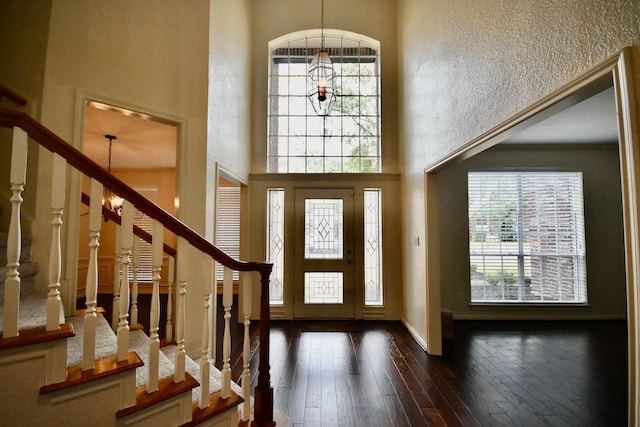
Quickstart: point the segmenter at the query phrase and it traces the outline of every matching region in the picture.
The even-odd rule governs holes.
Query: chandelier
[[[317,115],[322,116],[328,116],[332,110],[336,97],[335,82],[336,84],[336,74],[333,68],[332,62],[324,45],[324,0],[321,0],[321,45],[320,49],[313,57],[308,68],[308,73],[310,80],[310,88],[308,92],[309,99]]]
[[[105,186],[103,190],[102,201],[102,205],[115,212],[120,216],[123,202],[123,199],[119,196],[106,187]],[[112,141],[118,138],[116,136],[107,134],[103,136],[109,140],[108,159],[108,166],[107,170],[110,175],[111,173]]]

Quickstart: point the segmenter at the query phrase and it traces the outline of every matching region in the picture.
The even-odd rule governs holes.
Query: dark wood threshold
[[[188,427],[197,425],[222,413],[229,409],[237,406],[244,402],[244,399],[232,391],[231,392],[231,396],[226,399],[221,398],[219,391],[210,395],[209,402],[209,407],[199,410],[197,402],[193,403],[192,416],[192,421],[184,424],[180,427]]]
[[[15,337],[1,338],[0,341],[0,350],[10,348],[23,346],[58,340],[69,338],[75,335],[75,331],[73,325],[70,323],[65,323],[60,325],[60,329],[52,331],[46,331],[45,326],[30,329],[20,330],[19,335]]]
[[[67,369],[67,380],[62,382],[43,386],[40,389],[40,395],[54,392],[79,385],[127,371],[144,365],[142,361],[134,351],[128,353],[127,360],[117,362],[115,355],[105,358],[96,361],[94,369],[85,371],[82,371],[80,364]]]
[[[136,391],[136,404],[130,407],[119,410],[115,413],[118,419],[132,414],[179,395],[199,386],[199,382],[187,372],[185,372],[185,380],[179,383],[173,382],[173,377],[166,378],[159,381],[159,390],[150,394],[147,391],[145,386],[139,387]]]

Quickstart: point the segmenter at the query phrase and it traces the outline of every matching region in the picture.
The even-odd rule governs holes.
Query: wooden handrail
[[[58,154],[66,159],[67,163],[84,174],[99,181],[106,187],[133,204],[139,210],[148,216],[159,221],[167,229],[188,241],[194,247],[207,254],[225,266],[238,271],[244,271],[271,272],[273,264],[264,262],[246,262],[235,260],[215,246],[189,227],[140,194],[116,177],[110,174],[102,167],[25,113],[6,109],[0,109],[0,127],[20,127],[34,140],[50,151]]]
[[[5,96],[12,101],[17,104],[21,106],[27,105],[27,99],[12,89],[1,83],[0,84],[0,98]]]
[[[102,216],[107,219],[113,221],[114,223],[121,224],[121,217],[116,213],[103,205],[102,210]],[[134,224],[133,229],[134,234],[138,236],[150,244],[152,243],[152,235],[146,231],[139,227]],[[177,250],[164,242],[163,247],[163,252],[175,258],[177,254]],[[81,202],[89,207],[90,204],[90,196],[83,192],[81,195]]]

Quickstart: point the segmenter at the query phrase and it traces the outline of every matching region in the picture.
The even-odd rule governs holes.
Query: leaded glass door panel
[[[294,313],[296,318],[354,318],[353,247],[353,189],[297,189],[295,193],[295,270]]]

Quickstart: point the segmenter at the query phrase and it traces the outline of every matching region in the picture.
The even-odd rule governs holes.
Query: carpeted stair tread
[[[211,365],[209,379],[209,393],[211,394],[221,390],[221,373],[215,366]],[[190,374],[199,381],[200,377],[200,368],[199,364],[187,355],[185,358],[185,371]],[[172,361],[175,361],[175,352],[177,347],[174,345],[169,345],[161,348],[161,352],[165,354],[166,357]],[[193,390],[192,397],[192,401],[195,402],[199,401],[201,390],[201,386],[199,386]],[[242,395],[242,388],[232,380],[231,385],[232,390],[239,395]]]
[[[46,307],[47,291],[32,291],[30,292],[21,292],[20,297],[19,319],[18,321],[19,329],[30,329],[40,327],[46,325]],[[3,303],[0,307],[0,330],[3,330],[3,319],[4,306]],[[64,323],[65,319],[61,303],[60,308],[59,323]]]
[[[149,360],[149,337],[141,330],[130,330],[129,349],[131,351],[135,351],[142,360],[145,365],[136,369],[136,386],[139,387],[147,384],[147,372]],[[159,379],[168,378],[174,374],[173,362],[160,351],[159,354]]]
[[[101,313],[97,313],[96,330],[96,347],[95,358],[100,359],[115,355],[117,346],[117,338],[107,321]],[[71,322],[74,326],[76,333],[75,337],[68,339],[67,346],[67,367],[82,364],[82,358],[84,334],[84,316],[74,316],[67,319],[67,321]]]

